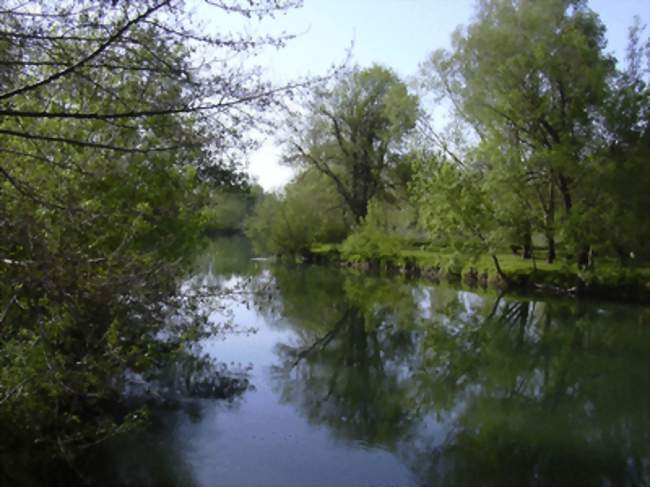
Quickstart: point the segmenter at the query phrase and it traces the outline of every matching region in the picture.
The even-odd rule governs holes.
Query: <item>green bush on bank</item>
[[[401,239],[389,231],[385,223],[382,219],[381,209],[378,204],[373,202],[369,205],[368,214],[363,223],[356,228],[354,232],[347,237],[340,247],[341,255],[347,260],[355,262],[360,261],[377,261],[386,262],[399,260],[400,252],[404,245]]]
[[[384,232],[377,228],[370,225],[362,225],[359,230],[350,235],[343,243],[340,247],[341,253],[346,260],[355,261],[392,260],[397,260],[400,255],[401,242],[398,238]]]
[[[317,244],[310,249],[313,254],[330,261],[342,260],[354,263],[380,261],[383,265],[398,267],[403,269],[409,264],[421,273],[429,275],[478,279],[484,282],[503,282],[499,278],[491,257],[486,255],[476,257],[452,252],[446,248],[441,251],[402,248],[398,239],[367,228],[362,228],[340,245],[330,244]],[[596,290],[602,294],[646,299],[650,288],[650,266],[622,267],[614,261],[604,261],[595,269],[581,272],[576,265],[559,260],[551,264],[543,260],[523,259],[515,254],[498,254],[498,258],[502,269],[513,287],[534,287],[575,292],[578,288]]]
[[[339,198],[327,180],[317,172],[308,171],[297,176],[286,188],[283,194],[270,193],[260,197],[252,213],[245,223],[244,227],[246,235],[251,239],[255,250],[259,255],[294,256],[307,255],[315,242],[340,242],[348,232],[349,226],[347,218],[341,207]]]

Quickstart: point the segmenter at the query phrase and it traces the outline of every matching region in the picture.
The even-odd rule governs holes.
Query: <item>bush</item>
[[[401,239],[387,230],[386,226],[382,224],[380,210],[376,204],[371,203],[366,220],[342,243],[341,252],[344,258],[348,260],[355,260],[359,261],[368,260],[395,260],[399,258],[400,251],[403,245]]]
[[[326,242],[331,243],[340,242],[348,232],[348,225],[337,194],[330,189],[331,184],[318,173],[308,172],[300,175],[288,186],[284,195],[270,194],[264,196],[245,225],[245,233],[252,240],[255,250],[259,254],[286,255],[306,255],[315,243]]]

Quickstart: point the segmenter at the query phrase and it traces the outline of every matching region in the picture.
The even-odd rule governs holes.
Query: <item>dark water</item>
[[[227,287],[246,281],[247,285],[227,302],[237,325],[257,328],[257,334],[242,333],[204,342],[204,349],[221,361],[248,372],[251,386],[246,392],[230,400],[184,400],[178,410],[157,411],[150,430],[115,442],[104,459],[105,471],[100,478],[108,484],[212,486],[355,486],[364,487],[424,485],[648,485],[650,479],[650,309],[602,302],[500,296],[495,292],[469,292],[446,286],[367,276],[321,267],[290,267],[251,260],[245,241],[230,241],[213,247],[200,261],[195,282],[220,283]]]

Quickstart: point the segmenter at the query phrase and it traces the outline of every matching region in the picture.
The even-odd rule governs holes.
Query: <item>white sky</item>
[[[265,53],[257,59],[273,81],[281,82],[309,74],[316,75],[324,73],[330,66],[344,60],[349,47],[353,43],[352,62],[364,66],[379,63],[391,67],[404,78],[416,74],[419,64],[435,49],[449,46],[450,35],[459,24],[468,24],[472,17],[474,0],[304,0],[304,7],[277,18],[247,27],[254,32],[285,32],[301,34],[284,49]],[[650,0],[590,0],[589,5],[599,15],[607,28],[608,48],[619,59],[623,59],[627,38],[627,32],[635,14],[641,16],[642,23],[650,23]],[[269,141],[250,158],[249,171],[266,190],[281,188],[292,176],[291,169],[279,164],[280,149]],[[232,23],[224,30],[236,30]],[[231,22],[230,16],[218,20]]]

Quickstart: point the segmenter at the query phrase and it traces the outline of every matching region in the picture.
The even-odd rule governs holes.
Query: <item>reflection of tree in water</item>
[[[240,407],[244,394],[250,387],[249,370],[230,367],[206,355],[185,354],[176,361],[174,365],[162,371],[154,378],[139,385],[138,390],[130,392],[138,395],[137,400],[147,402],[151,407],[150,423],[147,427],[112,439],[91,449],[79,459],[76,475],[61,481],[60,485],[77,485],[80,479],[86,480],[89,485],[134,487],[183,486],[191,487],[200,484],[194,477],[194,466],[185,459],[184,437],[176,435],[176,430],[183,430],[182,424],[187,421],[194,424],[201,424],[205,412],[214,413],[214,399],[221,400],[220,404],[228,409],[235,409]],[[50,485],[59,485],[54,481]]]
[[[274,369],[275,382],[284,401],[298,404],[311,423],[326,424],[340,436],[370,445],[393,446],[410,434],[413,423],[408,402],[409,357],[413,357],[414,337],[411,322],[413,306],[409,288],[397,286],[392,282],[348,277],[344,280],[340,273],[330,273],[326,278],[321,268],[319,277],[308,268],[301,277],[276,275],[281,295],[284,316],[296,326],[297,338],[294,343],[278,345],[277,351],[282,363]],[[311,278],[321,280],[315,295],[311,294],[308,282]],[[397,307],[398,302],[411,304]]]
[[[220,284],[234,277],[243,277],[257,274],[260,270],[259,262],[252,260],[253,254],[252,246],[249,240],[242,236],[231,236],[212,239],[202,253],[198,256],[194,265],[195,274],[212,285]]]
[[[283,401],[299,403],[311,422],[326,424],[344,436],[371,444],[392,445],[410,430],[411,422],[404,400],[406,383],[400,377],[400,368],[383,361],[392,354],[385,349],[399,345],[386,340],[380,345],[377,330],[369,331],[365,329],[360,313],[350,308],[332,330],[307,348],[303,346],[283,346],[278,350],[286,364],[275,372],[281,377]]]
[[[317,290],[311,290],[309,273],[302,275],[275,273],[280,311],[297,330],[298,340],[277,347],[281,363],[275,370],[274,379],[283,399],[298,406],[311,422],[326,425],[341,437],[394,450],[411,465],[423,484],[600,484],[604,482],[633,485],[648,483],[650,454],[648,370],[649,310],[609,306],[603,310],[595,304],[561,300],[545,302],[515,301],[503,298],[480,298],[474,295],[435,288],[427,290],[380,279],[333,276],[325,289],[322,276]],[[425,310],[423,301],[431,301]]]
[[[643,470],[648,461],[648,339],[647,316],[639,326],[614,327],[615,320],[630,321],[622,307],[603,314],[593,305],[586,306],[565,301],[544,303],[504,302],[499,298],[490,312],[463,316],[453,304],[438,310],[431,326],[425,328],[425,349],[430,350],[416,379],[421,389],[422,408],[441,414],[456,412],[453,429],[444,443],[429,451],[419,452],[412,457],[426,482],[460,484],[480,482],[484,484],[600,484],[607,480],[616,484],[638,484],[648,480],[648,472]],[[456,327],[440,326],[445,323],[457,323]]]
[[[214,399],[222,400],[221,404],[229,409],[238,408],[249,385],[248,370],[231,368],[204,355],[197,356],[189,354],[179,358],[174,366],[162,371],[155,378],[132,385],[128,392],[138,404],[149,404],[151,412],[147,427],[112,437],[79,451],[74,463],[53,463],[51,470],[43,471],[33,468],[35,459],[40,459],[40,452],[25,450],[18,455],[0,456],[0,485],[33,486],[64,486],[87,485],[113,487],[149,487],[182,486],[191,487],[200,484],[194,477],[194,469],[184,456],[185,451],[175,434],[176,424],[187,420],[192,423],[199,423],[203,420],[205,406],[212,415]]]
[[[92,470],[92,485],[111,487],[163,487],[182,486],[191,487],[200,485],[194,477],[191,466],[183,460],[179,454],[178,446],[174,441],[164,442],[160,441],[159,429],[170,428],[157,419],[153,426],[134,437],[119,438],[106,447],[101,449],[91,460],[88,470]]]

